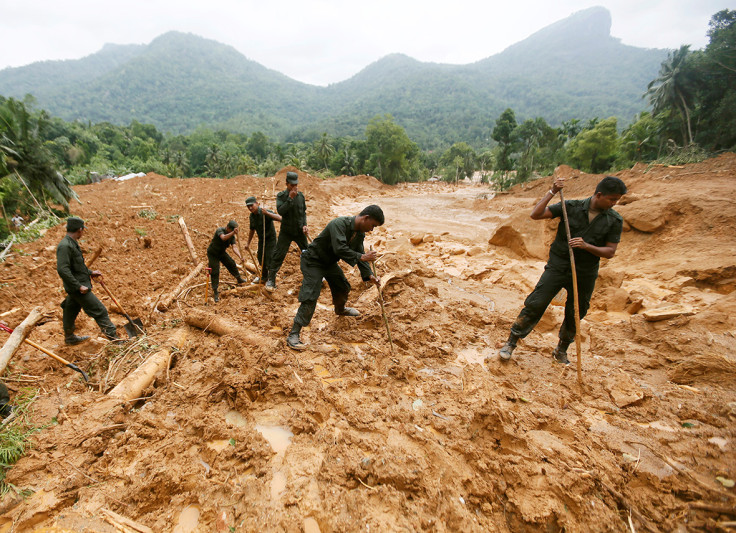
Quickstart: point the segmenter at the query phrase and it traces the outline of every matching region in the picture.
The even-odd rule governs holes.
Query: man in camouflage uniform
[[[369,205],[357,216],[343,216],[332,220],[302,254],[300,263],[303,279],[298,299],[300,304],[287,339],[287,345],[296,350],[302,350],[307,347],[300,341],[300,330],[311,322],[322,287],[322,280],[326,280],[331,290],[335,313],[342,316],[358,316],[359,312],[353,308],[345,306],[351,287],[338,263],[340,259],[352,266],[358,265],[363,281],[370,281],[378,285],[379,281],[372,273],[369,263],[376,260],[376,251],[364,252],[364,235],[384,223],[384,214],[378,205]]]
[[[603,257],[609,259],[613,257],[619,244],[624,219],[612,208],[627,191],[624,181],[612,176],[606,176],[597,186],[594,195],[584,200],[566,200],[565,205],[568,217],[571,237],[569,244],[573,249],[575,259],[580,319],[586,315],[598,275],[599,259]],[[556,294],[564,287],[567,292],[564,320],[559,332],[559,342],[553,353],[556,362],[568,364],[567,351],[576,334],[572,272],[564,220],[560,220],[555,239],[550,248],[549,260],[539,281],[532,293],[525,300],[524,307],[512,326],[509,338],[499,352],[501,361],[509,361],[518,340],[529,334],[539,321]],[[538,220],[562,217],[562,207],[560,203],[547,207],[554,195],[564,187],[564,178],[557,178],[552,187],[536,205],[531,214],[531,219]]]
[[[63,309],[63,326],[66,344],[75,345],[87,340],[90,336],[78,336],[74,334],[76,318],[81,310],[94,319],[102,331],[105,337],[111,340],[118,340],[115,326],[110,319],[106,308],[92,291],[92,285],[91,278],[101,278],[102,274],[98,271],[91,271],[85,264],[82,252],[78,243],[85,231],[85,225],[83,219],[76,217],[69,217],[67,221],[67,233],[56,248],[57,266],[57,271],[62,280],[67,296],[61,305]]]
[[[246,247],[249,247],[255,233],[257,233],[258,237],[258,243],[257,258],[261,263],[261,272],[260,279],[269,279],[269,266],[277,238],[274,225],[274,220],[279,221],[283,220],[281,216],[267,209],[261,207],[254,196],[247,198],[245,203],[251,214],[249,218],[250,231],[247,242]]]
[[[294,172],[287,172],[286,179],[286,189],[278,193],[276,201],[277,212],[282,218],[280,230],[278,238],[271,261],[266,289],[273,291],[276,287],[276,276],[284,261],[292,242],[296,242],[300,250],[306,250],[308,245],[307,237],[309,233],[306,215],[306,205],[304,196],[298,189],[298,174]]]

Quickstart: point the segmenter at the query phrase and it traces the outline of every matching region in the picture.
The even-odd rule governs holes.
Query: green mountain
[[[101,52],[77,61],[45,62],[0,71],[0,95],[20,97],[31,92],[44,109],[67,120],[79,119],[127,124],[134,119],[173,133],[188,133],[200,125],[248,133],[259,130],[278,139],[325,131],[333,135],[362,135],[369,120],[377,114],[390,113],[423,148],[434,148],[463,140],[476,145],[487,145],[494,121],[507,106],[515,110],[518,120],[540,116],[555,126],[565,120],[617,116],[623,124],[647,106],[641,97],[648,82],[655,78],[667,50],[642,49],[623,45],[610,35],[611,17],[606,8],[590,8],[549,26],[496,55],[469,65],[427,64],[399,54],[386,56],[347,80],[323,88],[301,83],[244,57],[232,47],[189,34],[170,32],[159,37],[146,46],[105,46]]]

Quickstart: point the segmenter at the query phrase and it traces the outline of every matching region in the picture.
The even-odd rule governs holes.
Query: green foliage
[[[6,179],[10,175],[21,183],[39,211],[46,210],[37,199],[48,193],[53,200],[64,206],[68,210],[68,200],[77,198],[68,181],[57,171],[53,155],[43,144],[43,134],[49,118],[45,111],[34,113],[29,108],[33,101],[23,102],[11,98],[0,102],[0,174],[0,179]]]
[[[44,428],[35,426],[29,421],[29,411],[39,391],[37,390],[26,388],[20,390],[12,402],[14,406],[13,418],[0,432],[0,494],[4,495],[12,488],[3,480],[12,466],[31,447],[30,436]]]
[[[576,168],[592,173],[600,173],[608,170],[611,166],[615,157],[619,140],[616,125],[616,117],[611,117],[597,123],[594,128],[582,132],[570,142],[569,149],[570,159]]]
[[[390,115],[373,117],[366,130],[367,147],[371,154],[367,166],[369,172],[383,182],[389,184],[394,184],[410,177],[412,170],[416,167],[419,150],[416,144],[411,141],[402,127],[396,124]]]
[[[158,214],[154,209],[143,209],[139,211],[137,216],[140,218],[144,218],[150,220],[154,220],[157,218]]]
[[[507,108],[498,118],[492,133],[492,138],[498,143],[499,147],[496,157],[497,162],[496,167],[501,170],[508,171],[513,168],[513,162],[511,158],[516,142],[516,138],[514,134],[517,127],[517,123],[514,112],[511,108]]]

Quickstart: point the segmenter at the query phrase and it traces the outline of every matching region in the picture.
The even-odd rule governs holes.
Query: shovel
[[[37,349],[56,360],[62,363],[68,367],[82,374],[83,379],[87,382],[89,381],[88,375],[84,371],[74,364],[67,361],[61,357],[46,349],[32,341],[28,339],[23,339],[26,343]],[[14,330],[0,323],[0,329],[12,334]]]
[[[98,281],[108,295],[113,301],[124,315],[129,323],[124,325],[125,330],[129,337],[135,337],[141,334],[145,334],[141,320],[137,317],[134,321],[123,308],[115,297],[100,278]]]

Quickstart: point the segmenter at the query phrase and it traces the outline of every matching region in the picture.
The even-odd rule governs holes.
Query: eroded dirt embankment
[[[379,263],[395,353],[391,353],[375,288],[364,289],[356,271],[349,269],[353,303],[363,314],[357,320],[334,316],[326,289],[311,325],[302,335],[310,350],[294,354],[282,342],[296,310],[300,275],[296,250],[287,257],[274,298],[252,289],[228,294],[204,307],[203,277],[164,314],[152,307],[194,267],[175,216],[184,216],[201,260],[214,229],[234,217],[247,227],[243,198],[254,194],[272,209],[287,168],[273,178],[174,180],[159,176],[77,187],[82,203],[72,208],[90,224],[83,248],[105,247],[96,265],[130,315],[144,318],[149,336],[116,348],[98,339],[74,348],[63,346],[59,306],[63,293],[52,258],[64,227],[51,228],[39,241],[16,247],[1,271],[0,312],[15,327],[33,306],[42,305],[50,316],[30,337],[89,371],[93,386],[87,389],[76,374],[26,346],[17,352],[5,375],[12,392],[29,385],[40,389],[33,416],[37,424],[53,423],[33,438],[33,448],[10,470],[7,480],[19,490],[34,491],[25,501],[12,491],[2,499],[2,531],[116,531],[109,510],[155,531],[537,531],[629,531],[629,514],[636,530],[703,530],[733,518],[734,492],[715,479],[735,479],[736,361],[735,155],[727,154],[697,165],[632,169],[618,174],[631,188],[619,207],[628,224],[615,258],[603,265],[590,314],[583,322],[583,391],[578,387],[574,369],[551,364],[562,309],[554,305],[507,365],[482,359],[501,345],[519,308],[540,275],[555,223],[529,222],[528,211],[551,183],[551,176],[490,200],[487,189],[430,184],[387,187],[364,175],[325,181],[299,173],[313,236],[335,215],[351,214],[370,202],[386,206],[387,223],[366,240],[385,255]],[[143,360],[171,344],[173,331],[186,327],[186,341],[140,398],[107,408],[104,396]],[[219,336],[186,326],[187,317],[203,310],[238,325],[234,332]],[[566,198],[587,197],[601,177],[561,168],[568,178]],[[79,332],[96,335],[95,323],[82,315]]]

